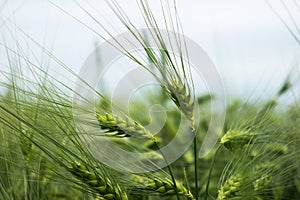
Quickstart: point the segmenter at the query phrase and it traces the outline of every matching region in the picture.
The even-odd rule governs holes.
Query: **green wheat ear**
[[[235,199],[242,199],[239,193],[240,187],[243,180],[243,175],[239,173],[238,174],[232,175],[224,184],[218,192],[218,195],[217,200]]]
[[[29,138],[32,138],[32,135],[27,131],[23,130],[22,133],[28,137],[22,136],[20,137],[19,142],[23,156],[24,156],[24,159],[28,161],[29,160],[31,155],[32,155],[32,150],[33,152],[34,147],[32,143]]]
[[[120,188],[113,187],[113,185],[109,179],[100,175],[100,174],[90,170],[87,167],[80,163],[76,161],[74,161],[72,165],[71,172],[74,176],[90,187],[100,195],[98,199],[109,200],[127,200],[127,197],[125,193],[121,195]]]
[[[138,183],[145,186],[144,190],[148,190],[150,191],[159,193],[165,195],[176,195],[176,190],[178,194],[186,197],[189,199],[195,199],[189,190],[180,183],[176,181],[176,189],[173,183],[170,179],[166,178],[163,179],[158,177],[155,178],[151,177],[143,177],[135,175],[133,180]]]
[[[236,130],[230,130],[221,138],[221,142],[219,142],[223,145],[228,149],[233,151],[239,148],[243,148],[246,144],[249,144],[253,142],[253,141],[258,135],[257,133],[253,133],[248,131]]]
[[[253,184],[254,186],[254,191],[257,192],[263,191],[267,187],[272,183],[272,176],[269,174],[265,174],[263,175],[259,178],[255,180]]]
[[[105,135],[109,136],[122,137],[130,137],[132,136],[145,138],[153,140],[155,140],[154,136],[142,126],[142,125],[135,121],[129,118],[125,118],[127,119],[125,120],[117,116],[116,117],[112,115],[108,114],[103,115],[99,114],[96,115],[101,128],[105,131]]]
[[[280,143],[276,142],[271,142],[273,143],[267,143],[261,148],[264,150],[265,154],[272,155],[272,157],[278,157],[287,154],[289,151],[287,145],[285,144]],[[260,152],[258,149],[253,149],[250,154],[253,158],[256,157],[260,156],[261,153]]]
[[[194,107],[194,102],[192,98],[191,99],[191,95],[185,85],[180,81],[172,81],[171,85],[170,83],[169,86],[170,94],[173,101],[176,105],[178,107],[191,123],[192,127],[194,126],[194,115],[193,111]]]
[[[269,143],[265,145],[265,147],[266,151],[274,155],[278,156],[283,155],[288,153],[288,149],[287,145],[280,143],[275,142],[273,143]]]

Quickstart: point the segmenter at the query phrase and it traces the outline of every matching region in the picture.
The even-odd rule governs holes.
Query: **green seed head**
[[[278,156],[286,154],[288,151],[288,149],[286,145],[279,143],[269,143],[267,144],[266,144],[265,148],[267,152],[271,153]]]
[[[71,172],[75,177],[79,179],[88,186],[99,194],[99,199],[107,200],[114,199],[127,199],[126,196],[122,197],[122,195],[118,189],[114,187],[113,186],[110,181],[107,177],[103,177],[100,173],[96,175],[97,172],[92,171],[82,164],[76,161],[72,164]]]
[[[171,180],[167,178],[163,179],[155,178],[150,178],[148,177],[146,178],[138,176],[135,176],[134,179],[136,181],[142,185],[145,185],[146,188],[144,189],[148,190],[166,195],[176,195],[176,190],[178,194],[186,197],[189,199],[194,199],[194,198],[190,191],[189,191],[180,183],[176,182],[176,188]]]
[[[123,137],[140,137],[155,140],[154,136],[148,131],[140,124],[129,118],[126,118],[124,121],[122,118],[118,117],[114,117],[113,115],[107,114],[103,115],[99,114],[97,114],[97,118],[101,128],[105,131],[106,136]]]
[[[180,81],[173,81],[169,86],[170,91],[170,95],[173,101],[176,105],[191,123],[192,127],[194,126],[194,115],[193,111],[194,107],[194,101],[191,97],[191,95],[185,85]]]
[[[255,179],[254,185],[254,189],[257,193],[257,191],[261,191],[265,189],[266,189],[267,185],[268,187],[272,181],[272,176],[268,174],[266,174],[264,175],[258,179],[256,181]]]
[[[232,176],[224,183],[224,184],[221,188],[218,193],[218,200],[222,200],[235,198],[239,199],[238,198],[242,199],[239,194],[240,187],[242,180],[243,182],[243,178],[242,174],[236,174]]]
[[[221,139],[221,144],[225,146],[227,149],[232,150],[236,150],[236,149],[244,147],[247,144],[252,143],[252,141],[256,138],[257,134],[246,131],[234,130],[229,130]]]

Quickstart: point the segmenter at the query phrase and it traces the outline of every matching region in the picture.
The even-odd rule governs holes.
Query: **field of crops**
[[[98,91],[88,80],[74,72],[58,58],[32,38],[16,28],[29,44],[40,50],[44,56],[57,66],[59,72],[54,72],[33,56],[16,39],[11,47],[2,40],[1,45],[6,51],[7,66],[0,66],[0,200],[19,199],[25,200],[46,199],[142,200],[169,199],[216,199],[221,200],[232,199],[267,200],[300,199],[300,114],[299,95],[296,89],[299,83],[300,71],[286,78],[272,97],[253,100],[247,99],[237,99],[224,103],[224,110],[213,109],[218,96],[214,93],[198,94],[195,90],[195,81],[187,55],[191,49],[186,48],[180,21],[170,7],[166,7],[162,4],[163,11],[172,13],[165,16],[164,29],[171,29],[175,34],[166,34],[157,24],[154,15],[147,1],[137,1],[148,30],[148,35],[130,23],[116,1],[107,2],[111,10],[127,29],[129,34],[141,48],[138,56],[127,49],[126,42],[120,38],[109,40],[103,37],[107,43],[113,42],[123,55],[136,64],[156,81],[156,85],[141,92],[139,98],[132,98],[124,108],[122,96],[112,97],[105,91]],[[71,83],[59,79],[62,74],[69,80],[76,80]],[[219,117],[223,118],[217,125],[211,122]],[[85,96],[85,90],[94,97]],[[171,50],[179,49],[176,56]],[[176,16],[169,21],[171,15]]]

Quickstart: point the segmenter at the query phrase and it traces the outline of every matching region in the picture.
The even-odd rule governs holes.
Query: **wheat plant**
[[[300,199],[300,160],[299,156],[300,134],[300,114],[299,99],[295,98],[292,104],[280,104],[280,100],[296,86],[297,82],[289,77],[269,100],[252,102],[243,99],[229,102],[227,106],[225,124],[219,134],[218,143],[206,157],[198,158],[199,145],[204,141],[205,134],[209,128],[209,122],[214,114],[208,109],[215,95],[199,95],[195,93],[193,77],[190,64],[185,58],[189,50],[180,35],[184,33],[175,2],[159,1],[163,18],[163,28],[176,33],[175,38],[177,42],[170,44],[172,48],[167,48],[168,38],[163,37],[158,21],[148,1],[142,0],[136,1],[144,23],[150,34],[146,35],[131,21],[116,0],[106,2],[111,11],[141,47],[141,56],[128,51],[122,41],[118,41],[102,22],[94,16],[81,4],[74,0],[75,5],[92,19],[106,34],[101,34],[82,22],[85,27],[107,42],[113,41],[112,45],[141,68],[147,71],[158,83],[160,87],[155,93],[149,93],[141,99],[134,101],[130,115],[118,108],[115,102],[110,102],[108,97],[91,86],[42,45],[16,25],[14,29],[34,48],[38,48],[41,53],[58,66],[62,74],[66,74],[68,81],[78,79],[96,95],[96,103],[71,87],[56,74],[52,74],[44,63],[32,57],[18,41],[14,40],[16,46],[10,46],[4,42],[0,44],[5,49],[9,71],[0,69],[0,75],[5,78],[0,81],[0,85],[3,89],[0,98],[0,199],[83,199],[114,200],[197,199]],[[105,144],[100,142],[109,142],[125,151],[139,153],[139,163],[131,163],[138,168],[149,168],[163,162],[165,167],[140,173],[119,170],[100,161],[90,147]],[[193,133],[193,144],[186,149],[183,155],[171,164],[162,149],[176,136],[182,117],[187,121],[186,135]],[[158,102],[173,109],[167,110],[167,118],[161,130],[154,134],[148,129],[151,119],[145,117],[147,105]],[[74,110],[79,110],[83,113],[91,114],[92,119],[81,116],[75,120]],[[52,2],[55,7],[80,22],[78,18]],[[80,105],[71,101],[75,94],[84,103]],[[116,158],[114,152],[102,156],[107,159]],[[89,140],[89,136],[97,136],[98,142]],[[179,49],[179,55],[174,55],[172,49]],[[87,133],[85,126],[92,128]],[[91,104],[97,108],[89,110]],[[156,46],[150,45],[151,40]],[[9,36],[14,37],[11,31]]]

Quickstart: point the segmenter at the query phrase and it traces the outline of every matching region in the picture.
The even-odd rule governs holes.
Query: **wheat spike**
[[[30,139],[28,139],[32,137],[32,135],[31,135],[26,131],[24,130],[22,131],[24,135],[28,136],[29,138],[27,138],[25,136],[21,136],[19,140],[19,142],[23,156],[24,156],[24,159],[28,161],[29,160],[31,155],[32,155],[32,152],[34,147]]]
[[[268,152],[277,156],[283,155],[287,153],[288,151],[288,147],[284,144],[275,142],[273,143],[266,144],[265,148],[267,152]]]
[[[173,101],[176,105],[182,112],[191,123],[193,128],[194,119],[194,115],[193,111],[194,107],[194,102],[191,97],[191,95],[188,91],[185,85],[180,81],[172,81],[171,85],[170,83],[169,86],[170,94]]]
[[[230,199],[234,198],[241,199],[239,193],[240,187],[243,180],[243,175],[238,173],[230,177],[224,184],[218,192],[218,196],[217,200],[221,200]]]
[[[221,142],[220,143],[230,150],[235,150],[239,148],[243,148],[246,144],[249,144],[253,142],[253,141],[257,136],[257,134],[252,132],[237,130],[230,130],[221,138]]]
[[[190,191],[180,183],[176,181],[176,189],[175,187],[173,183],[170,179],[166,178],[165,179],[148,177],[147,178],[139,176],[135,176],[134,179],[134,181],[139,183],[145,186],[145,188],[144,189],[155,192],[160,193],[166,195],[176,195],[176,190],[178,194],[186,197],[189,199],[194,199],[194,198]]]
[[[78,162],[74,162],[72,165],[71,171],[73,175],[75,175],[78,179],[82,180],[85,184],[89,186],[95,191],[99,194],[99,198],[105,200],[119,200],[123,199],[127,200],[127,196],[124,194],[120,194],[120,189],[113,186],[110,180],[107,178],[102,177],[90,170],[82,164]]]
[[[264,175],[259,178],[255,180],[254,185],[254,190],[257,192],[264,190],[272,181],[272,176],[270,174],[266,174]]]
[[[119,117],[114,117],[113,115],[107,114],[103,115],[99,114],[97,114],[97,118],[101,128],[106,132],[104,133],[108,136],[123,137],[131,137],[131,136],[147,138],[148,139],[155,140],[154,136],[148,131],[140,124],[132,119],[128,118],[125,120]]]

